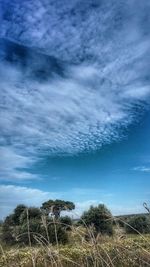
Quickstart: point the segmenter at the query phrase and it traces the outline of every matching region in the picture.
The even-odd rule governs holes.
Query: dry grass
[[[70,241],[68,245],[63,246],[58,244],[55,247],[49,244],[40,239],[38,235],[34,234],[38,244],[38,245],[33,247],[31,246],[23,248],[5,248],[4,250],[1,246],[1,251],[0,266],[3,267],[73,267],[77,266],[84,267],[103,267],[107,266],[112,267],[127,267],[138,266],[136,267],[145,266],[150,266],[150,235],[145,235],[141,236],[139,235],[125,236],[122,240],[122,236],[117,234],[113,238],[111,237],[98,235],[95,239],[93,235],[91,229],[87,229],[82,227],[72,227],[72,231],[68,233],[70,233]],[[85,236],[85,232],[89,234],[89,238],[86,242]]]
[[[93,230],[84,223],[84,226],[72,226],[70,231],[68,231],[69,239],[69,243],[66,245],[62,245],[58,243],[56,226],[55,228],[56,244],[55,246],[50,244],[48,234],[46,219],[43,216],[42,221],[47,234],[47,238],[44,238],[37,233],[33,233],[37,244],[36,246],[32,246],[30,235],[30,223],[28,217],[28,210],[27,212],[28,235],[29,243],[29,247],[13,247],[9,248],[0,246],[0,267],[78,267],[128,267],[145,267],[150,266],[150,234],[144,235],[137,233],[133,235],[128,235],[121,231],[117,221],[116,222],[115,229],[113,237],[105,236],[100,234],[95,238]],[[59,222],[53,221],[55,226]]]

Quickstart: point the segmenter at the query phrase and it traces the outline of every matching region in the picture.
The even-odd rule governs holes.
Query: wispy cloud
[[[7,148],[1,148],[1,155],[5,154],[2,160],[7,162],[8,157],[11,161],[10,166],[6,168],[7,174],[11,173],[11,175],[17,178],[24,177],[25,179],[34,178],[34,175],[23,173],[21,176],[15,168],[26,167],[27,163],[33,163],[33,159],[44,154],[54,155],[67,154],[75,154],[84,151],[99,149],[103,144],[110,143],[121,138],[120,128],[128,125],[136,118],[133,109],[134,105],[142,100],[148,101],[149,97],[149,90],[139,86],[140,96],[136,89],[133,95],[133,88],[129,89],[121,88],[114,83],[112,84],[106,77],[111,75],[107,69],[106,74],[100,75],[97,67],[90,66],[90,71],[88,66],[72,67],[70,71],[67,71],[68,78],[58,78],[52,79],[45,83],[38,83],[28,79],[24,80],[22,71],[15,70],[15,68],[5,68],[5,65],[0,67],[5,69],[5,73],[1,71],[1,98],[0,102],[2,107],[0,123],[1,129],[1,144]],[[14,175],[10,170],[11,165],[15,171]],[[88,77],[83,74],[89,72]],[[13,155],[10,154],[11,150],[16,152],[11,152]],[[4,171],[1,175],[4,177]]]
[[[0,67],[1,93],[0,103],[1,107],[0,130],[0,143],[2,147],[0,160],[2,164],[1,177],[11,180],[30,179],[35,179],[36,175],[32,174],[27,167],[42,155],[57,155],[72,154],[99,149],[103,145],[122,138],[120,129],[127,126],[138,118],[137,107],[146,105],[150,99],[150,80],[149,72],[150,62],[148,56],[150,49],[148,24],[150,3],[146,1],[137,4],[137,1],[129,0],[124,4],[120,1],[101,1],[94,6],[92,1],[64,1],[60,9],[60,1],[37,0],[34,6],[32,1],[14,1],[8,6],[8,1],[0,0],[2,7],[0,35],[32,47],[37,47],[41,54],[34,49],[30,49],[5,42],[0,46],[0,56],[1,60]],[[9,159],[10,166],[6,165]]]
[[[146,173],[150,173],[150,167],[142,166],[136,166],[138,167],[134,167],[133,170],[136,171],[145,172]]]
[[[35,161],[35,160],[30,154],[30,157],[28,157],[24,155],[19,153],[18,151],[16,152],[14,148],[9,146],[4,146],[0,147],[0,180],[11,181],[17,182],[25,180],[36,180],[40,178],[40,177],[30,172],[30,168]]]
[[[90,72],[88,66],[72,67],[70,71],[67,71],[67,78],[54,78],[45,83],[39,83],[32,80],[24,79],[24,73],[20,70],[18,75],[18,69],[15,73],[15,68],[6,68],[5,64],[0,67],[6,70],[1,72],[1,118],[0,122],[1,126],[1,139],[3,143],[10,143],[16,148],[23,148],[27,151],[34,152],[37,150],[47,150],[50,154],[69,153],[77,153],[84,150],[95,149],[105,143],[109,143],[114,140],[120,138],[119,131],[119,127],[128,125],[134,118],[133,106],[142,100],[148,101],[150,90],[146,90],[142,86],[136,87],[134,94],[131,86],[121,88],[114,80],[112,76],[113,71],[106,68],[102,75],[97,67],[90,66]],[[90,74],[86,77],[80,73],[89,72]],[[7,70],[10,76],[8,81]],[[138,91],[136,90],[140,90],[140,96]]]

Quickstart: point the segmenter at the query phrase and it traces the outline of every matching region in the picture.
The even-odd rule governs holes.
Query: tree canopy
[[[96,207],[91,206],[89,210],[83,213],[83,214],[81,218],[82,222],[83,222],[88,226],[94,226],[95,229],[97,233],[108,234],[112,234],[113,230],[112,216],[110,211],[109,211],[105,205],[101,204]]]
[[[45,211],[47,215],[51,213],[52,217],[53,215],[55,219],[58,219],[60,216],[61,211],[69,211],[75,209],[75,205],[74,203],[69,201],[59,200],[55,199],[57,200],[49,200],[43,203],[41,209]]]
[[[63,217],[58,221],[56,222],[50,217],[45,216],[42,212],[40,208],[34,207],[27,207],[23,205],[18,205],[14,210],[14,212],[5,218],[4,222],[2,224],[1,235],[1,239],[5,244],[9,245],[13,245],[17,244],[24,245],[37,244],[37,242],[49,242],[55,245],[58,242],[63,244],[68,242],[68,235],[66,231],[70,229],[69,227],[72,223],[71,218],[67,217]],[[57,206],[62,208],[60,209],[65,211],[65,207],[63,207],[62,203],[68,204],[67,208],[71,210],[71,202],[66,202],[60,201],[62,206]]]
[[[23,223],[27,221],[27,209],[28,211],[28,218],[29,220],[34,219],[41,219],[42,213],[39,208],[33,207],[28,207],[30,208],[26,209],[21,213],[20,218],[20,223]]]

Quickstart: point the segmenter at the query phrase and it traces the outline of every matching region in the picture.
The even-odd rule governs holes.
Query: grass
[[[54,246],[45,243],[36,237],[38,245],[33,247],[31,245],[28,247],[15,247],[7,248],[9,247],[1,248],[0,267],[73,267],[77,266],[84,267],[103,267],[107,266],[112,267],[131,267],[150,266],[150,235],[124,235],[123,237],[115,234],[114,237],[111,237],[98,235],[97,238],[91,237],[87,242],[84,237],[86,229],[82,227],[73,227],[69,233],[70,237],[70,242],[66,245],[60,245],[58,244]],[[88,229],[89,233],[92,230]]]
[[[27,215],[28,232],[29,246],[20,247],[19,245],[9,247],[0,245],[0,267],[78,267],[76,266],[83,267],[145,267],[150,266],[150,234],[141,234],[135,230],[135,234],[126,234],[125,229],[119,226],[118,220],[113,219],[115,223],[114,226],[114,232],[113,236],[103,235],[99,234],[95,237],[92,227],[87,227],[85,223],[81,226],[74,225],[70,227],[70,231],[67,231],[69,238],[69,242],[65,245],[59,244],[57,236],[57,230],[55,230],[56,245],[50,244],[47,230],[47,239],[37,233],[32,233],[37,244],[33,246],[30,237],[30,223]],[[43,226],[47,229],[46,221],[42,220]],[[120,220],[127,225],[129,223]],[[53,221],[54,225],[59,222]]]

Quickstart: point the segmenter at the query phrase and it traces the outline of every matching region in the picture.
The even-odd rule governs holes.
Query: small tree
[[[35,237],[41,233],[41,225],[42,221],[41,218],[42,214],[39,208],[33,207],[28,207],[30,208],[26,208],[21,214],[20,219],[20,224],[18,228],[18,239],[20,243],[29,244],[30,241],[31,243],[31,244],[35,244],[37,242]],[[30,237],[30,240],[29,239]]]
[[[40,220],[41,220],[42,213],[40,209],[35,207],[30,207],[28,208],[27,208],[21,213],[19,223],[20,221],[20,224],[26,223],[27,221],[28,219],[29,221],[33,219]],[[27,214],[27,210],[28,212],[28,217]]]
[[[28,221],[23,221],[23,224],[21,224],[18,226],[17,233],[17,241],[19,241],[19,243],[27,245],[30,245],[30,241],[32,245],[37,243],[37,241],[36,236],[38,239],[41,234],[41,221],[37,218],[31,218],[29,221],[29,226],[27,222]]]
[[[8,216],[7,216],[4,221],[2,225],[2,229],[1,238],[3,242],[9,245],[13,245],[15,243],[15,239],[13,231],[13,216],[12,214]]]
[[[64,228],[59,224],[54,224],[54,222],[52,222],[52,223],[48,225],[48,229],[49,239],[50,243],[55,244],[57,244],[57,242],[60,244],[66,244],[68,241],[68,235]]]
[[[136,216],[131,218],[131,219],[128,220],[128,225],[126,225],[126,232],[129,233],[134,233],[136,234],[137,232],[142,233],[150,233],[150,220],[147,216],[143,215],[139,215],[141,216]]]
[[[64,217],[60,217],[60,222],[63,228],[67,229],[65,230],[70,230],[72,225],[72,219],[68,216],[62,216]]]
[[[17,206],[14,210],[13,217],[12,215],[13,222],[15,225],[19,225],[20,221],[20,217],[21,215],[27,207],[25,205],[21,204]]]
[[[109,235],[113,233],[113,225],[111,212],[107,209],[105,205],[101,204],[96,207],[91,206],[89,210],[86,212],[84,212],[81,218],[87,226],[94,226],[96,233],[106,234],[110,234]]]
[[[51,214],[56,220],[60,218],[60,215],[61,211],[65,211],[66,209],[66,211],[75,209],[75,206],[73,202],[60,200],[50,200],[48,201],[43,203],[41,209],[44,210],[47,215]]]

